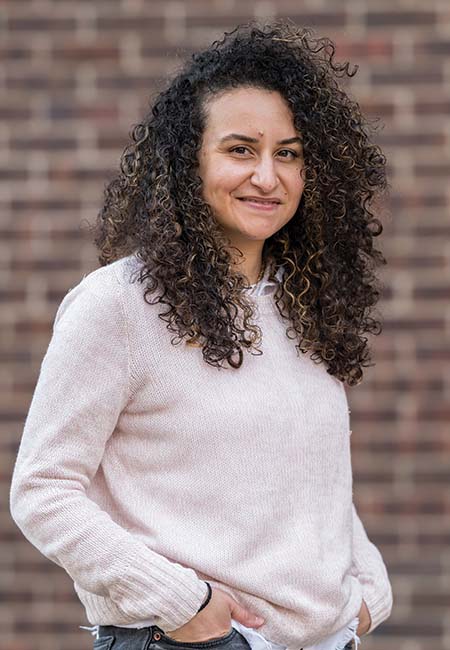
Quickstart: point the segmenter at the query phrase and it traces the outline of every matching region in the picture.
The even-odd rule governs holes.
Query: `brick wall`
[[[11,470],[42,357],[48,343],[56,308],[66,291],[97,266],[95,251],[82,227],[86,219],[94,220],[108,171],[115,168],[131,125],[139,120],[160,78],[173,69],[177,53],[203,46],[226,29],[252,17],[287,16],[335,40],[339,57],[360,65],[348,88],[369,114],[380,118],[385,125],[376,137],[389,159],[391,195],[383,213],[384,233],[377,241],[388,261],[381,274],[386,287],[379,310],[384,320],[384,334],[372,340],[376,365],[368,369],[362,386],[347,390],[351,407],[354,497],[370,538],[381,548],[394,586],[394,610],[390,619],[362,642],[366,650],[450,650],[450,373],[448,363],[450,356],[450,221],[449,217],[450,131],[450,7],[447,0],[411,1],[315,0],[253,1],[249,0],[131,1],[6,0],[0,5],[1,43],[0,98],[1,308],[0,443],[1,447],[0,574],[0,646],[5,650],[78,650],[91,647],[92,637],[77,627],[87,623],[65,572],[45,559],[24,539],[9,517],[8,495]]]

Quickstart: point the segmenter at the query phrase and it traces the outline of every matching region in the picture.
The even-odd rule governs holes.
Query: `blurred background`
[[[91,648],[93,637],[78,625],[89,625],[66,573],[45,558],[23,537],[10,518],[8,504],[10,477],[25,419],[58,305],[68,290],[99,265],[85,225],[95,220],[107,175],[116,168],[132,125],[139,121],[165,76],[175,70],[182,58],[248,19],[285,16],[335,41],[338,59],[360,65],[358,73],[345,86],[369,116],[381,120],[375,139],[388,158],[391,190],[379,212],[385,231],[375,242],[389,262],[379,273],[385,287],[378,311],[383,317],[384,333],[371,339],[375,365],[365,370],[365,379],[359,387],[346,388],[351,410],[354,499],[370,539],[381,549],[395,590],[392,617],[362,641],[363,650],[450,650],[450,211],[450,0],[340,0],[190,0],[186,2],[171,0],[3,0],[0,5],[0,156],[1,380],[0,401],[1,488],[0,537],[0,647],[4,650],[81,650]]]

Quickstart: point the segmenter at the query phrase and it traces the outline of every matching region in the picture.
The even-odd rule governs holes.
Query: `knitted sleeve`
[[[353,545],[352,572],[358,579],[362,587],[363,598],[367,605],[371,618],[371,625],[367,633],[371,633],[378,625],[389,617],[391,613],[393,602],[392,590],[385,564],[379,550],[369,539],[353,503]]]
[[[105,447],[131,395],[131,384],[126,324],[118,281],[94,282],[85,278],[65,296],[57,311],[51,340],[44,358],[27,417],[13,473],[10,496],[10,509],[14,520],[28,540],[45,556],[66,570],[73,580],[88,592],[110,598],[130,622],[154,617],[164,630],[180,627],[194,616],[206,596],[207,586],[192,569],[184,567],[154,552],[135,536],[120,526],[103,510],[86,496],[86,490],[100,465]],[[111,278],[113,274],[99,273],[96,277]]]

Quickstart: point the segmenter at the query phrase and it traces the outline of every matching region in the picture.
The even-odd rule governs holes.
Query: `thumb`
[[[230,617],[248,627],[258,627],[262,625],[265,621],[262,617],[258,616],[239,604],[233,599],[231,599],[230,606]]]

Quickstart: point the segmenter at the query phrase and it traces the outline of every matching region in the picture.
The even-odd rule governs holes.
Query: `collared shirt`
[[[360,637],[355,633],[359,624],[359,618],[355,617],[351,622],[340,630],[330,635],[321,641],[311,646],[306,647],[300,650],[344,650],[349,643],[353,642],[351,647],[356,650],[360,641]],[[268,640],[254,628],[249,628],[238,622],[232,619],[232,626],[242,634],[250,645],[251,650],[286,650],[286,646]]]
[[[284,266],[280,266],[275,275],[276,281],[272,280],[269,280],[269,276],[271,268],[270,264],[267,264],[265,270],[264,274],[261,280],[257,284],[250,285],[252,288],[250,292],[251,295],[263,295],[270,292],[270,287],[275,285],[282,280],[283,275],[284,271]]]

